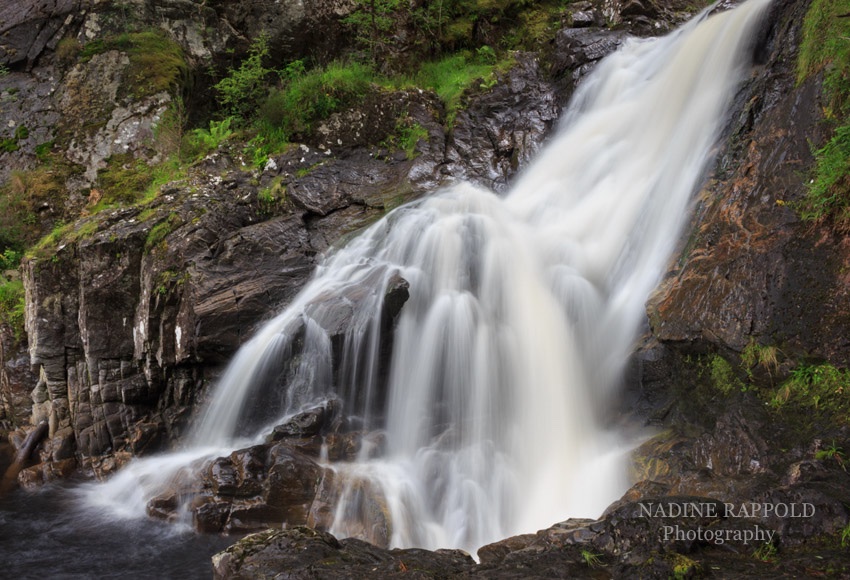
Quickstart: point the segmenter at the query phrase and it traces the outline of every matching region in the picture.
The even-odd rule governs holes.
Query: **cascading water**
[[[596,516],[628,486],[624,474],[628,445],[600,422],[601,411],[609,405],[644,314],[644,302],[662,273],[680,233],[691,195],[704,175],[728,104],[742,76],[753,29],[770,0],[751,0],[737,9],[710,17],[704,14],[667,38],[633,41],[600,63],[578,92],[559,132],[504,198],[468,184],[458,184],[419,202],[399,208],[330,256],[294,302],[240,350],[217,388],[184,456],[136,461],[93,494],[100,503],[136,506],[138,511],[178,468],[193,460],[244,445],[305,406],[335,395],[365,430],[384,429],[388,449],[378,458],[333,466],[347,486],[341,491],[332,531],[340,536],[363,534],[364,488],[380,500],[391,523],[391,546],[458,547],[470,550],[506,536],[535,530],[571,516]],[[406,282],[409,295],[397,319],[389,368],[382,362],[389,343],[385,297]]]

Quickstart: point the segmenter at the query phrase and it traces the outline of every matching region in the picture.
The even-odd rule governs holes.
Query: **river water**
[[[138,518],[118,519],[112,514],[90,509],[82,503],[77,487],[51,486],[37,493],[16,492],[0,499],[0,578],[14,580],[134,579],[200,579],[209,580],[212,576],[211,556],[234,542],[239,538],[197,534],[189,530],[161,522]]]

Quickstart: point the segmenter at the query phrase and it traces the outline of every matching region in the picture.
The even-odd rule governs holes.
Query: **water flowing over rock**
[[[626,488],[617,434],[606,432],[597,412],[607,407],[643,318],[645,298],[657,282],[679,235],[691,193],[705,172],[726,109],[744,72],[750,34],[767,2],[756,0],[735,11],[696,21],[667,38],[631,43],[601,63],[575,96],[561,129],[503,198],[466,183],[396,209],[325,258],[315,276],[283,312],[263,326],[239,351],[211,396],[207,411],[192,435],[198,456],[209,445],[225,448],[263,439],[282,421],[331,396],[339,397],[344,415],[367,430],[386,431],[386,453],[330,466],[338,492],[331,531],[394,547],[461,547],[469,550],[511,534],[534,531],[565,515],[596,515]],[[304,484],[318,481],[319,467],[300,466],[307,479],[288,479],[295,454],[279,446],[246,447],[212,463],[205,483],[219,496],[257,495],[267,507],[284,509],[283,496],[294,510],[281,519],[297,525],[320,490]],[[98,501],[126,502],[126,480],[164,470],[175,460],[154,458],[133,464],[98,493]],[[240,508],[212,500],[202,506],[213,530]],[[386,302],[401,287],[406,295],[398,313],[388,316]],[[391,362],[381,357],[387,331],[394,328]],[[301,206],[321,215],[327,212],[307,198]],[[283,452],[280,459],[260,459],[276,450]],[[275,480],[282,481],[283,493],[271,492]]]
[[[646,36],[668,29],[687,2],[612,1],[571,4],[548,56],[521,53],[494,86],[472,95],[450,130],[436,96],[418,91],[374,92],[363,106],[332,115],[298,149],[274,158],[263,171],[243,172],[240,152],[223,148],[196,168],[189,183],[166,187],[149,216],[127,209],[100,216],[95,234],[63,245],[54,259],[27,262],[28,322],[35,375],[4,340],[0,393],[3,427],[48,421],[47,435],[17,482],[30,490],[83,469],[114,478],[87,498],[123,516],[144,514],[214,533],[280,528],[251,536],[215,558],[216,577],[274,577],[286,568],[291,577],[434,574],[444,577],[672,577],[723,569],[725,577],[798,577],[824,570],[824,558],[846,572],[850,562],[834,541],[850,519],[842,456],[824,457],[822,434],[799,436],[796,424],[780,425],[751,392],[719,396],[703,361],[717,353],[734,360],[750,344],[780,344],[789,355],[847,363],[846,236],[828,223],[802,224],[790,207],[803,196],[812,150],[825,140],[820,78],[796,85],[793,67],[806,3],[775,0],[754,45],[758,71],[733,98],[734,116],[724,128],[718,163],[696,201],[690,230],[648,307],[652,336],[644,338],[625,381],[627,410],[660,430],[635,448],[627,479],[636,483],[600,516],[603,507],[629,485],[615,449],[623,442],[608,430],[609,402],[641,318],[643,300],[664,266],[633,287],[622,281],[645,268],[633,253],[612,254],[601,242],[578,258],[598,221],[619,229],[618,213],[603,206],[600,221],[570,204],[545,206],[517,201],[519,190],[543,200],[551,187],[534,178],[536,156],[556,125],[579,125],[581,113],[560,114],[577,81],[587,79],[576,109],[587,113],[590,94],[605,93],[588,74],[611,50],[634,43],[624,30]],[[0,87],[12,119],[31,118],[18,152],[1,153],[0,182],[11,169],[32,166],[36,145],[50,140],[67,89],[85,86],[85,69],[62,78],[50,57],[57,41],[70,30],[90,38],[110,21],[98,10],[69,14],[60,2],[45,12],[19,12],[6,19],[0,61],[13,65]],[[288,56],[300,50],[300,21],[336,22],[345,6],[254,3],[245,12],[220,3],[197,4],[136,2],[175,36],[191,60],[219,58],[226,45],[241,52],[270,12],[284,16],[270,30]],[[604,439],[587,454],[618,469],[622,482],[592,509],[563,507],[583,457],[565,457],[564,440],[576,441],[595,428]],[[815,518],[646,518],[643,505],[720,505],[724,501],[814,505]],[[264,368],[241,377],[247,400],[220,398],[215,384],[236,384],[220,370],[236,350],[288,303],[293,307],[278,323]],[[527,392],[546,387],[550,356],[571,369],[590,355],[583,382],[597,386],[576,397],[566,429],[552,428],[560,394],[535,405]],[[784,557],[782,566],[752,558],[753,545],[688,539],[661,541],[667,525],[689,530],[697,525],[728,535],[757,527],[772,532]],[[630,161],[609,151],[645,154],[652,147],[625,142],[590,151],[574,173],[608,174],[619,206],[638,179],[616,179]],[[494,263],[510,255],[505,277],[527,280],[529,271],[549,269],[541,292],[511,313],[509,291],[495,292]],[[412,160],[379,144],[402,109],[427,130]],[[421,261],[385,261],[386,240],[402,254],[438,264],[451,254],[465,275],[427,294]],[[326,280],[345,259],[363,283],[302,290],[317,264]],[[479,187],[461,188],[395,211],[390,210],[458,177],[508,196],[504,204]],[[472,412],[489,389],[508,391],[510,374],[520,376],[524,395],[496,400],[483,415]],[[184,454],[135,461],[189,435],[198,447]],[[204,431],[189,431],[191,412],[211,400],[223,413],[210,415]],[[526,353],[510,328],[549,337],[541,353]],[[516,461],[523,448],[512,412],[534,427],[535,448]],[[349,236],[388,214],[361,255]],[[515,243],[488,252],[492,223],[515,232]],[[115,126],[78,150],[81,161],[120,134]],[[561,218],[586,226],[568,249],[556,224]],[[451,376],[464,359],[483,369],[481,382]],[[480,545],[477,564],[462,551],[391,549],[400,546],[462,546],[471,552]],[[537,317],[545,303],[560,302],[566,324]],[[105,76],[121,76],[121,53],[106,56]],[[663,183],[644,154],[634,173]],[[594,142],[588,137],[552,162],[561,165]],[[127,104],[152,119],[161,102]],[[320,50],[330,55],[341,40],[333,27]],[[286,190],[285,200],[270,206],[258,194]],[[418,233],[401,241],[391,233],[406,223]],[[13,445],[22,446],[33,425],[12,432]],[[754,369],[769,383],[789,371]],[[579,514],[599,519],[572,519],[537,532],[559,518]],[[573,341],[579,357],[566,356],[559,345]],[[651,136],[662,123],[647,120],[641,133]],[[43,208],[42,216],[62,213],[57,201]],[[616,28],[598,30],[600,10]],[[151,231],[163,225],[164,240],[152,244]],[[601,135],[617,114],[599,117]],[[546,483],[555,481],[559,497],[546,495]],[[623,327],[611,322],[621,314],[633,321]],[[525,227],[502,215],[522,213]],[[674,244],[678,229],[658,236]],[[475,348],[454,347],[474,335]],[[475,446],[482,431],[493,444]],[[641,71],[630,59],[623,71]],[[605,486],[589,477],[594,493]],[[32,406],[19,403],[31,390]],[[461,383],[479,387],[470,396]]]

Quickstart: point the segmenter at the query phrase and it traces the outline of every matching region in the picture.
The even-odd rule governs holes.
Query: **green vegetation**
[[[280,119],[283,131],[290,135],[304,134],[314,128],[316,122],[328,118],[331,114],[361,101],[368,92],[374,75],[366,65],[355,63],[346,64],[337,62],[301,74],[290,79],[280,93],[271,95],[262,110],[265,116],[264,120],[271,124],[274,118]],[[270,103],[276,98],[276,107]]]
[[[446,121],[450,126],[467,90],[484,90],[495,84],[498,72],[513,63],[508,51],[532,46],[559,21],[565,5],[559,0],[443,0],[418,6],[397,0],[355,0],[355,8],[347,22],[364,51],[350,56],[350,60],[321,64],[308,60],[272,63],[269,37],[262,35],[253,40],[244,59],[227,69],[213,86],[217,106],[200,124],[190,128],[188,106],[180,95],[188,79],[186,61],[180,48],[164,31],[139,29],[111,34],[84,44],[76,37],[63,38],[54,51],[58,63],[84,63],[108,51],[120,51],[130,59],[118,96],[137,99],[165,91],[172,95],[171,104],[154,129],[154,138],[148,145],[158,153],[156,166],[129,154],[113,155],[97,175],[84,215],[93,216],[105,208],[148,203],[165,183],[186,177],[189,166],[229,141],[243,144],[243,152],[254,166],[263,166],[270,156],[287,150],[292,142],[308,137],[321,121],[380,92],[414,87],[433,90],[445,103]],[[75,226],[56,221],[68,216],[38,214],[45,201],[63,195],[69,170],[53,168],[52,153],[63,146],[61,134],[57,148],[52,141],[39,144],[34,151],[43,166],[14,176],[0,202],[0,249],[30,250],[30,255],[46,255],[61,241],[73,241],[95,232],[97,220],[85,220]],[[402,115],[383,144],[413,159],[420,141],[429,139],[426,129],[409,116]],[[278,182],[258,194],[261,211],[271,215],[286,199],[285,188]],[[176,225],[170,218],[151,229],[146,249],[158,246]],[[0,142],[0,150],[14,151],[29,134],[23,126]],[[404,61],[395,52],[391,63],[375,57],[394,52],[399,29],[408,31]],[[138,26],[127,17],[109,28]],[[394,75],[388,78],[375,72],[379,68]]]
[[[841,547],[845,548],[850,546],[850,523],[842,529],[840,536]]]
[[[0,153],[5,152],[13,152],[19,150],[19,141],[25,140],[29,135],[29,130],[23,125],[18,125],[11,137],[0,140]]]
[[[15,340],[19,342],[23,339],[24,335],[25,300],[23,284],[20,279],[12,279],[3,274],[0,278],[0,323],[8,325],[11,329]]]
[[[726,395],[730,394],[733,390],[742,390],[744,386],[742,382],[738,379],[732,366],[726,359],[719,355],[713,355],[710,360],[709,365],[709,371],[711,380],[714,386],[721,392]]]
[[[594,553],[588,550],[581,550],[580,554],[585,564],[592,568],[594,568],[602,566],[602,562],[599,554]]]
[[[226,76],[215,85],[219,103],[226,114],[244,119],[250,117],[251,112],[267,89],[267,79],[273,70],[263,66],[263,60],[267,59],[269,51],[267,35],[260,35],[252,44],[248,52],[248,56],[237,69],[231,68]]]
[[[775,545],[771,543],[765,543],[754,550],[753,557],[756,559],[763,562],[773,562],[777,556],[777,549]]]
[[[484,44],[495,44],[500,50],[537,49],[549,40],[558,26],[565,7],[564,3],[558,0],[535,1],[531,0],[441,0],[437,2],[411,3],[400,0],[354,0],[354,9],[345,21],[374,66],[397,68],[392,58],[402,56],[393,53],[398,45],[399,31],[404,30],[413,41],[412,51],[417,59],[426,60],[466,49],[475,49]]]
[[[789,378],[784,381],[769,401],[771,407],[777,409],[789,406],[795,409],[805,409],[814,416],[820,413],[837,418],[844,415],[850,401],[850,372],[839,369],[829,364],[810,365],[801,364],[791,371]],[[842,422],[847,422],[846,416]]]
[[[190,278],[190,274],[187,272],[181,272],[173,269],[169,269],[162,272],[157,276],[153,290],[154,295],[163,296],[167,294],[169,290],[176,286],[183,286]]]
[[[803,35],[797,65],[797,80],[802,82],[814,74],[823,73],[824,83],[824,93],[826,100],[824,111],[826,119],[834,128],[833,135],[825,145],[814,152],[816,164],[807,195],[798,208],[802,219],[816,220],[832,216],[841,227],[850,226],[850,18],[845,17],[850,10],[847,0],[813,0],[803,23]]]
[[[21,251],[36,241],[50,225],[44,224],[39,215],[39,207],[59,197],[64,190],[64,181],[68,175],[68,168],[60,164],[54,165],[43,165],[31,171],[13,171],[7,184],[0,188],[0,251],[12,250]]]
[[[700,571],[700,564],[696,561],[682,554],[673,553],[668,556],[668,560],[671,564],[673,568],[673,576],[674,580],[681,580],[692,577]]]
[[[468,52],[463,52],[452,55],[438,61],[425,63],[411,81],[412,85],[433,90],[445,104],[448,118],[447,123],[451,125],[455,115],[461,104],[461,96],[478,82],[478,86],[485,85],[495,78],[497,67],[496,63],[492,63],[492,53],[488,51],[483,51],[474,56]],[[505,67],[505,62],[500,64]]]
[[[177,213],[172,212],[165,220],[155,225],[150,231],[146,239],[144,248],[146,252],[150,252],[156,247],[163,243],[167,236],[185,223]]]
[[[779,351],[777,347],[773,346],[760,345],[755,339],[751,338],[749,343],[742,352],[741,357],[741,361],[749,377],[752,377],[752,370],[756,367],[762,367],[769,373],[775,372],[779,366]]]
[[[407,159],[413,159],[416,155],[416,148],[420,140],[428,140],[428,134],[427,130],[408,116],[403,116],[397,121],[395,132],[387,141],[386,145],[391,148],[396,148],[405,152]]]
[[[841,447],[837,446],[834,439],[831,444],[818,450],[815,454],[815,459],[822,461],[835,461],[840,467],[846,471],[846,455]],[[842,536],[842,546],[844,542],[844,538]]]
[[[221,121],[210,121],[209,125],[209,129],[198,128],[191,131],[184,140],[183,151],[185,157],[189,159],[200,159],[217,149],[221,144],[229,139],[234,133],[231,129],[232,118],[229,117]]]
[[[122,93],[137,99],[156,94],[163,91],[174,92],[182,85],[187,75],[187,66],[181,48],[162,31],[128,32],[92,41],[81,48],[78,53],[78,58],[83,62],[87,62],[96,55],[112,50],[116,50],[126,53],[130,62],[122,86]]]
[[[282,177],[275,177],[269,185],[258,192],[258,199],[261,209],[261,213],[268,215],[273,215],[275,207],[282,204],[286,201],[286,186],[282,184]]]

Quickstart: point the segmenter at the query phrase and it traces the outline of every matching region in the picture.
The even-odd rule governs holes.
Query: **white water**
[[[596,516],[625,490],[628,443],[602,426],[599,417],[609,407],[644,313],[645,300],[663,272],[680,233],[692,193],[700,185],[729,102],[744,72],[754,26],[769,0],[752,0],[735,10],[694,22],[664,39],[634,41],[600,63],[578,93],[557,136],[504,198],[466,183],[453,186],[428,199],[396,210],[328,258],[296,300],[237,353],[193,435],[188,457],[219,455],[267,432],[285,416],[336,393],[345,411],[369,428],[385,428],[389,449],[381,458],[334,467],[352,486],[342,494],[332,532],[345,537],[371,527],[361,519],[364,485],[390,516],[391,546],[460,547],[472,552],[483,544],[517,533],[534,531],[569,517]],[[133,462],[118,476],[92,493],[99,501],[144,513],[144,504],[187,459],[170,456]],[[400,313],[387,383],[379,367],[381,315],[385,293],[400,276],[409,283],[410,296]],[[343,311],[354,313],[345,326],[344,359],[334,364],[328,332]]]

